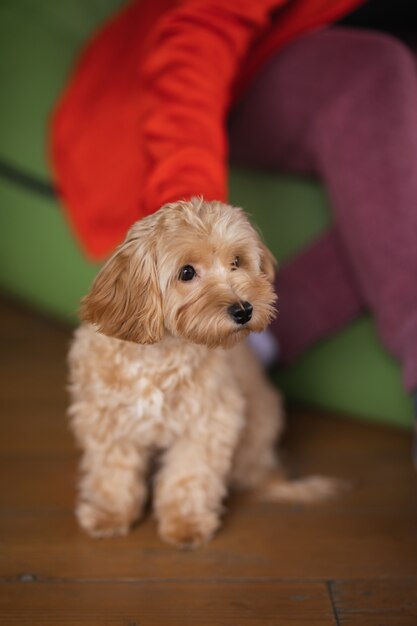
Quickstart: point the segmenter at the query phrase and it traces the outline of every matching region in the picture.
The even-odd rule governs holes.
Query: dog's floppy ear
[[[90,291],[82,301],[80,313],[81,319],[96,325],[97,330],[108,336],[137,343],[150,344],[159,341],[163,334],[163,320],[161,295],[158,284],[152,240],[152,231],[150,218],[145,218],[131,228],[124,243],[120,245],[103,267],[94,281]]]
[[[278,264],[274,256],[265,244],[260,239],[261,261],[261,270],[267,277],[271,283],[273,282]]]

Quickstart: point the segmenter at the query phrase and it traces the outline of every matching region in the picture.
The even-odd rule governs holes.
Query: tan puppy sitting
[[[77,516],[82,527],[93,536],[124,534],[141,515],[147,498],[150,464],[157,454],[159,462],[153,487],[153,504],[162,538],[176,545],[198,545],[208,540],[219,526],[222,504],[229,485],[260,488],[272,498],[292,500],[311,500],[334,491],[333,482],[317,478],[291,483],[270,477],[277,464],[273,448],[284,422],[279,398],[244,342],[240,342],[252,331],[262,331],[273,317],[276,298],[273,291],[274,260],[241,209],[218,203],[194,199],[164,206],[158,212],[134,224],[123,243],[103,267],[83,302],[81,314],[85,323],[76,332],[70,355],[72,405],[70,411],[72,428],[83,451]]]

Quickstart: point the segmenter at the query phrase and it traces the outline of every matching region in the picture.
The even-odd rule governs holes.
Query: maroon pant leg
[[[333,225],[330,231],[281,269],[278,284],[280,299],[280,315],[273,328],[280,340],[285,361],[292,361],[304,348],[345,324],[366,307],[375,317],[380,336],[387,347],[404,364],[404,381],[407,389],[417,388],[417,76],[414,58],[407,48],[391,37],[374,32],[335,27],[304,36],[275,55],[263,69],[233,113],[230,122],[230,151],[232,163],[287,172],[314,175],[323,181],[328,192],[333,215]]]

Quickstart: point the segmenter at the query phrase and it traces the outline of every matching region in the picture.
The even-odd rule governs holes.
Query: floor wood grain
[[[274,505],[257,501],[252,495],[231,496],[222,529],[210,544],[197,551],[178,551],[160,542],[151,514],[128,537],[95,541],[85,536],[76,525],[73,515],[78,456],[66,424],[66,354],[71,332],[4,300],[0,302],[0,625],[53,625],[196,626],[296,626],[305,624],[323,626],[417,626],[417,478],[410,462],[411,435],[405,431],[301,411],[291,411],[285,446],[287,463],[294,475],[322,472],[349,480],[353,488],[332,503],[309,507]]]

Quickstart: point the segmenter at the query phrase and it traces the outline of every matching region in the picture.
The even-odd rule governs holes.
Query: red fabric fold
[[[166,202],[198,195],[211,199],[225,200],[227,196],[227,142],[225,130],[225,118],[234,100],[270,55],[297,35],[330,22],[360,4],[360,0],[206,0],[142,0],[133,3],[112,19],[94,38],[82,56],[52,118],[52,164],[59,192],[71,224],[87,255],[94,260],[104,257],[120,242],[133,222],[155,211]]]

